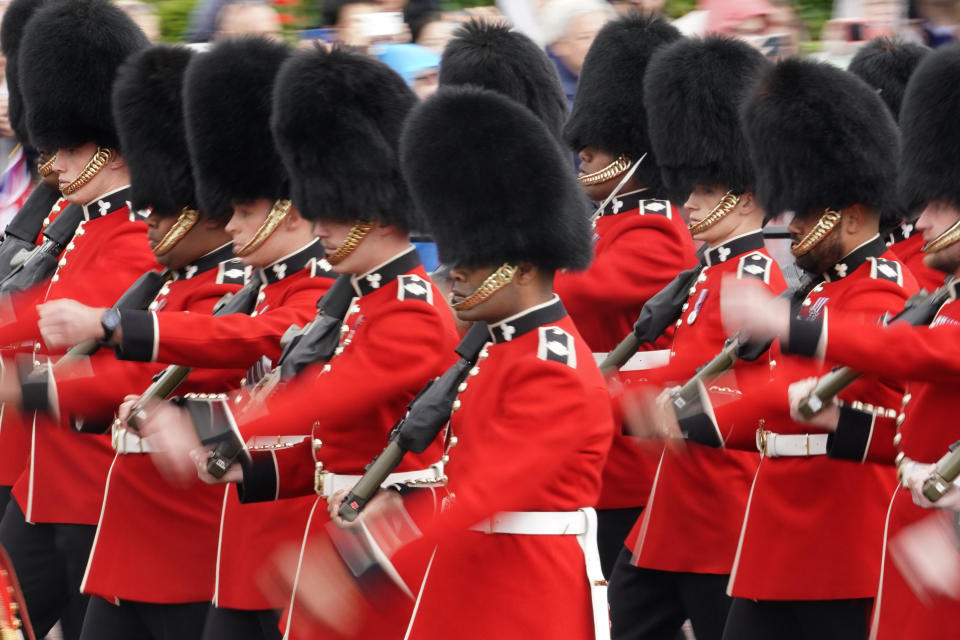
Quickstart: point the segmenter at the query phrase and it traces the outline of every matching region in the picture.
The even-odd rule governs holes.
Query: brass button
[[[902,434],[899,432],[897,432],[894,437],[893,440],[893,444],[895,447],[899,447],[902,440]]]
[[[317,452],[321,449],[323,445],[322,440],[317,438],[312,438],[311,445],[313,452]]]

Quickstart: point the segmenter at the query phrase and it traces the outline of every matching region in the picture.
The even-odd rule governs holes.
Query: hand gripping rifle
[[[29,253],[23,262],[9,272],[0,284],[0,293],[9,293],[26,289],[51,277],[56,270],[60,254],[74,236],[83,217],[83,209],[80,205],[70,204],[60,214],[44,231],[44,242]]]
[[[935,468],[924,482],[922,489],[924,496],[933,503],[939,500],[947,491],[953,482],[960,474],[960,441],[951,444],[948,451],[936,464]]]
[[[357,518],[364,507],[399,464],[407,452],[421,453],[433,442],[450,418],[455,400],[462,384],[478,360],[482,350],[490,338],[486,323],[476,321],[455,349],[460,357],[457,362],[439,377],[429,382],[408,405],[406,415],[396,423],[389,434],[387,447],[367,467],[366,472],[347,495],[340,507],[339,514],[344,520],[351,522]]]
[[[144,391],[131,409],[126,421],[127,427],[139,432],[137,417],[146,405],[155,400],[162,400],[168,397],[189,375],[194,368],[180,365],[170,365],[159,374],[155,378],[151,385]],[[237,313],[249,315],[256,308],[257,300],[262,281],[258,272],[255,270],[250,280],[238,291],[225,294],[216,304],[213,310],[213,316],[224,316]]]
[[[849,367],[839,367],[822,376],[815,387],[798,405],[798,410],[805,418],[809,419],[821,410],[834,399],[834,397],[863,375],[861,373]],[[910,298],[902,311],[886,321],[886,324],[903,323],[915,326],[927,325],[932,321],[940,307],[945,303],[950,294],[948,283],[930,293],[922,291]]]
[[[20,253],[26,254],[36,248],[35,241],[41,229],[44,220],[60,196],[60,192],[47,186],[41,182],[35,187],[21,207],[4,230],[4,237],[0,245],[0,280],[6,277],[14,268],[13,261]]]

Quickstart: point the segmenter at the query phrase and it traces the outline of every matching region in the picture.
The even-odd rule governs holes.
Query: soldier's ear
[[[517,263],[517,270],[514,275],[513,280],[519,285],[528,285],[540,277],[540,271],[537,266],[530,262],[523,261]]]
[[[124,158],[119,152],[115,150],[115,152],[112,156],[110,161],[107,167],[113,170],[123,169],[127,166]]]

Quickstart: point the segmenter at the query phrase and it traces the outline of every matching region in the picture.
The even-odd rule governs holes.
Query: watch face
[[[109,308],[103,315],[101,321],[105,334],[105,338],[108,339],[112,336],[114,332],[120,323],[120,315],[118,310],[114,308]]]

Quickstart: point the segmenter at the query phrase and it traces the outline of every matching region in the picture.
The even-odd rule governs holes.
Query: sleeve
[[[310,440],[293,446],[269,451],[251,451],[250,461],[240,458],[243,471],[243,481],[237,484],[238,497],[241,503],[261,502],[315,494],[313,483],[315,465]]]
[[[898,451],[893,441],[898,427],[903,418],[896,410],[862,406],[862,402],[853,405],[845,404],[841,407],[837,430],[828,437],[827,453],[830,457],[861,462],[875,462],[893,465]]]

